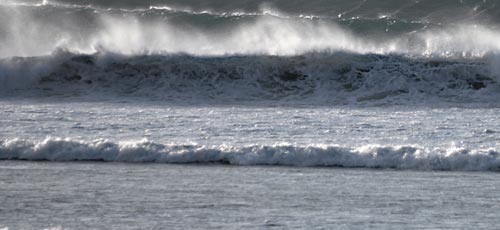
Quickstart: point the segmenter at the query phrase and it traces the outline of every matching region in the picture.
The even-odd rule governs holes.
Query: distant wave
[[[187,7],[171,6],[163,4],[159,5],[150,5],[149,7],[129,8],[112,8],[89,4],[73,4],[54,1],[44,0],[42,1],[6,1],[0,2],[0,6],[27,7],[44,7],[48,8],[51,7],[57,9],[66,9],[89,10],[96,12],[103,13],[109,12],[136,13],[146,14],[149,13],[153,14],[156,11],[163,11],[163,13],[184,13],[190,15],[209,15],[221,17],[232,17],[255,16],[262,16],[266,15],[284,18],[289,17],[276,12],[271,9],[264,9],[254,12],[238,11],[238,10],[226,12],[221,12],[213,10],[194,10]],[[320,17],[318,16],[309,16],[299,15],[299,17]]]
[[[133,142],[114,142],[106,140],[98,140],[87,142],[68,139],[49,138],[42,141],[35,141],[16,139],[0,141],[0,160],[92,161],[118,162],[175,163],[183,164],[198,163],[219,163],[237,165],[264,165],[346,167],[407,169],[418,170],[447,170],[470,171],[500,171],[500,154],[495,150],[481,150],[452,148],[448,149],[428,149],[424,147],[412,146],[373,146],[351,147],[325,146],[299,146],[287,145],[265,146],[258,145],[241,147],[231,146],[164,145],[145,140]]]

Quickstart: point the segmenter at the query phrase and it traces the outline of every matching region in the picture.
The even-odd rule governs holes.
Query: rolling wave
[[[94,161],[117,162],[168,163],[186,164],[195,163],[219,163],[235,165],[261,165],[338,167],[355,168],[382,168],[424,170],[482,171],[500,171],[500,154],[495,150],[477,150],[453,148],[447,149],[428,149],[416,146],[373,146],[351,147],[325,146],[299,146],[287,145],[265,146],[246,146],[242,147],[228,146],[166,145],[145,140],[134,142],[114,142],[106,140],[98,140],[86,142],[68,139],[48,138],[42,141],[35,141],[16,139],[0,141],[0,160],[63,161]]]
[[[80,55],[62,51],[49,56],[25,58],[13,58],[0,61],[0,86],[3,90],[2,96],[21,96],[25,95],[50,96],[82,96],[86,95],[101,96],[110,95],[129,96],[172,101],[178,100],[213,101],[263,101],[276,100],[296,102],[312,102],[321,104],[370,103],[405,103],[433,101],[472,103],[479,102],[496,103],[499,93],[498,76],[491,59],[459,60],[441,59],[417,59],[396,55],[377,55],[373,54],[361,55],[349,53],[313,53],[296,56],[273,56],[267,55],[216,57],[196,57],[188,55],[159,55],[127,56],[105,53],[90,55]]]

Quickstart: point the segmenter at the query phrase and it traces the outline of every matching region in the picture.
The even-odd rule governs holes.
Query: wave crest
[[[270,165],[293,166],[318,166],[382,168],[425,170],[496,171],[500,170],[500,154],[495,150],[477,150],[453,148],[447,149],[428,149],[416,146],[373,146],[351,147],[327,146],[304,146],[280,145],[264,146],[260,145],[239,147],[233,146],[164,145],[145,140],[134,142],[114,142],[107,140],[97,140],[88,142],[56,138],[48,138],[40,142],[18,139],[0,141],[0,160],[37,160],[60,161],[95,161],[118,162],[185,163],[220,163],[236,165]]]
[[[500,46],[497,38],[499,34],[495,27],[466,21],[452,24],[444,24],[417,19],[400,18],[396,16],[384,15],[377,17],[339,17],[331,15],[327,17],[304,13],[287,14],[266,5],[252,11],[225,10],[220,11],[208,10],[194,10],[189,7],[159,6],[152,6],[148,8],[127,10],[118,8],[101,9],[86,5],[73,5],[50,1],[43,1],[28,7],[23,3],[16,4],[12,3],[0,4],[0,57],[47,55],[58,48],[63,47],[73,52],[89,54],[102,50],[127,55],[170,54],[183,53],[197,56],[254,55],[299,55],[311,52],[340,51],[362,54],[372,53],[385,55],[393,53],[420,56],[478,58],[492,52],[499,52]]]

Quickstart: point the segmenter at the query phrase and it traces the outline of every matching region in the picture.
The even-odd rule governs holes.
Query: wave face
[[[106,1],[60,0],[1,0],[0,8],[0,94],[9,96],[28,95],[44,96],[59,95],[70,96],[115,94],[164,99],[265,100],[287,99],[334,103],[357,103],[369,101],[407,102],[417,100],[436,100],[491,103],[497,101],[499,91],[497,81],[500,71],[498,66],[500,8],[493,1],[473,0],[461,1],[401,0],[383,1],[361,0],[312,1],[300,0],[253,1],[151,0]]]
[[[4,95],[31,95],[42,96],[65,95],[69,96],[96,95],[112,95],[142,97],[161,100],[227,101],[233,102],[250,101],[262,101],[303,102],[325,104],[340,104],[381,102],[386,103],[402,103],[438,100],[453,102],[496,102],[500,92],[497,78],[489,63],[479,60],[460,61],[444,60],[413,59],[395,55],[359,55],[348,53],[322,53],[287,57],[262,55],[254,56],[208,57],[196,57],[185,55],[151,55],[130,57],[126,56],[105,54],[87,55],[78,55],[63,52],[52,56],[32,58],[16,58],[0,61],[0,77],[4,77],[0,85]]]
[[[365,146],[352,148],[348,147],[328,146],[294,146],[290,145],[237,147],[233,146],[215,146],[211,147],[191,145],[164,145],[145,140],[136,142],[113,142],[105,140],[97,140],[88,142],[65,139],[49,138],[39,142],[16,139],[0,141],[0,160],[94,161],[119,162],[176,163],[219,163],[235,165],[268,165],[291,166],[326,166],[356,168],[384,168],[422,170],[486,171],[500,171],[500,154],[495,150],[477,150],[453,148],[449,149],[427,149],[415,146]]]

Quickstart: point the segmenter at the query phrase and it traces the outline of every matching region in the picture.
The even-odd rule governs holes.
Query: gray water
[[[500,169],[500,77],[499,8],[494,0],[390,0],[385,1],[367,0],[269,0],[146,0],[0,0],[0,230],[25,229],[293,229],[398,229],[407,228],[498,229],[499,202],[497,173]]]
[[[429,170],[478,171],[500,171],[498,108],[473,107],[465,108],[397,106],[367,107],[341,106],[335,107],[319,106],[269,106],[243,105],[239,106],[203,105],[172,105],[161,103],[130,101],[76,102],[69,100],[56,102],[43,100],[8,100],[0,103],[3,118],[0,122],[0,160],[35,160],[68,161],[88,160],[114,162],[204,163],[216,162],[238,165],[332,166]]]
[[[0,227],[11,229],[365,229],[369,228],[380,229],[494,229],[499,226],[500,198],[498,191],[500,184],[496,173],[426,172],[382,170],[273,167],[238,167],[218,165],[169,165],[159,164],[77,163],[22,162],[1,161],[0,167]]]

